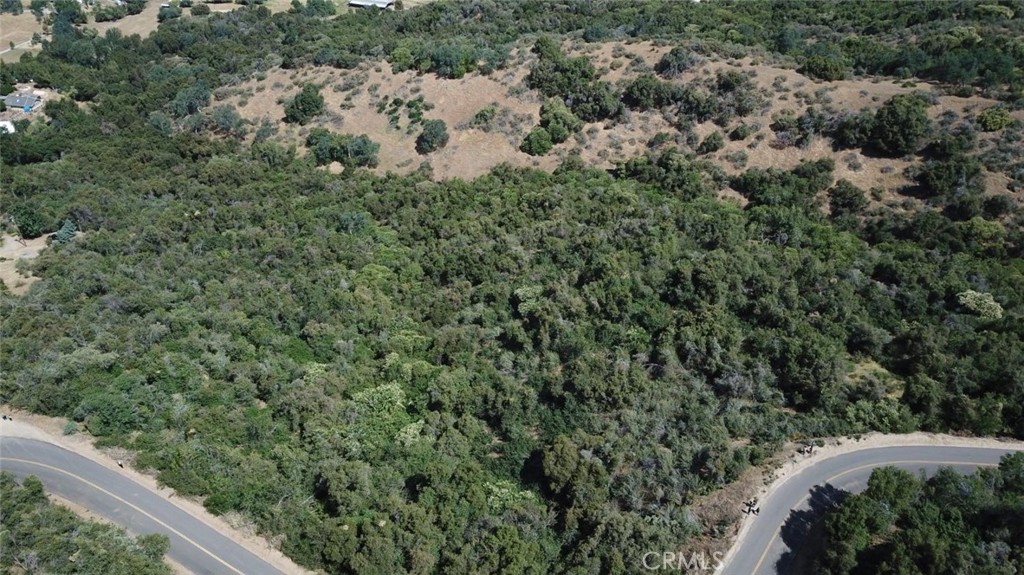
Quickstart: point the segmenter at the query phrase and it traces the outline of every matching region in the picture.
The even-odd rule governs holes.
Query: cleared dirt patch
[[[41,250],[46,247],[46,236],[22,241],[12,236],[5,235],[0,238],[0,279],[13,294],[21,295],[27,292],[31,285],[40,279],[30,274],[24,275],[16,269],[19,260],[28,260],[37,257]]]

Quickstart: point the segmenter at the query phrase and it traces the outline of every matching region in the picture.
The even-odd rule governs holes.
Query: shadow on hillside
[[[788,549],[776,563],[776,572],[780,575],[800,575],[813,573],[813,563],[820,552],[824,543],[824,522],[825,514],[842,502],[849,493],[827,484],[823,486],[817,486],[810,492],[809,509],[792,511],[781,529],[781,537]]]

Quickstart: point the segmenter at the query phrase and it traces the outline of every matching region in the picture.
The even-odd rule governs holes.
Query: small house
[[[32,112],[41,100],[40,97],[32,93],[13,93],[8,95],[4,98],[4,102],[7,107],[13,109],[20,109],[26,112]]]

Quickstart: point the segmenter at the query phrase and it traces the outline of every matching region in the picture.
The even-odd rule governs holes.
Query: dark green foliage
[[[929,160],[926,164],[919,177],[919,181],[923,188],[926,195],[930,197],[938,196],[947,200],[980,193],[984,187],[981,178],[981,164],[975,157],[957,154],[951,157],[937,160]]]
[[[106,5],[96,8],[93,12],[94,20],[97,22],[114,21],[119,20],[129,14],[126,7],[115,5]]]
[[[715,152],[723,148],[725,144],[725,140],[721,132],[715,131],[707,136],[699,145],[697,151],[700,154],[707,154]]]
[[[741,123],[729,133],[729,140],[735,141],[744,140],[753,134],[755,130],[752,126]]]
[[[911,95],[896,95],[891,98],[876,112],[872,134],[874,147],[883,154],[896,157],[912,153],[918,149],[931,130],[931,121],[927,115],[927,104],[919,98]]]
[[[491,125],[497,115],[497,107],[496,103],[491,105],[487,106],[476,113],[470,121],[470,125],[475,128],[487,131],[491,128]]]
[[[568,109],[559,98],[550,98],[541,106],[540,117],[540,125],[547,131],[550,136],[551,143],[557,144],[566,141],[571,135],[580,131],[584,123]],[[544,152],[531,155],[543,155]]]
[[[0,0],[0,13],[8,13],[16,15],[22,14],[24,10],[21,0]]]
[[[875,115],[867,111],[841,116],[832,135],[836,144],[840,148],[859,148],[868,146],[875,131]]]
[[[599,80],[592,64],[587,57],[569,58],[562,54],[557,44],[549,38],[544,37],[538,40],[533,50],[538,56],[538,61],[531,69],[526,81],[529,86],[547,97],[557,97],[563,99],[567,106],[582,120],[588,122],[597,121],[615,116],[620,110],[619,98],[610,84]]]
[[[854,185],[845,179],[841,179],[833,187],[828,190],[829,204],[830,214],[835,218],[839,218],[858,215],[869,205],[864,191]]]
[[[423,122],[423,128],[416,140],[415,146],[418,153],[425,155],[445,147],[449,140],[449,136],[445,122],[441,120],[427,120]]]
[[[837,56],[823,55],[814,55],[807,58],[800,70],[800,72],[812,78],[827,81],[836,81],[844,79],[847,74],[847,67],[843,61]]]
[[[136,450],[139,462],[183,494],[201,496],[212,511],[236,511],[282,541],[284,551],[306,566],[330,573],[632,572],[645,551],[685,547],[700,530],[689,507],[694,500],[740,475],[792,437],[925,429],[1024,436],[1021,237],[1019,214],[988,221],[965,214],[989,212],[988,199],[972,193],[920,213],[877,206],[848,222],[824,217],[819,205],[834,181],[830,162],[807,162],[793,170],[755,170],[733,177],[664,143],[648,156],[620,162],[612,175],[570,157],[554,174],[502,167],[473,181],[432,181],[427,161],[414,175],[331,174],[269,139],[274,123],[262,125],[249,148],[235,137],[209,136],[211,93],[281,59],[283,67],[350,66],[388,54],[398,66],[451,75],[497,66],[521,35],[594,31],[628,39],[695,33],[694,52],[741,54],[744,46],[786,45],[796,59],[810,56],[814,44],[837,45],[858,73],[879,65],[927,75],[939,51],[929,43],[961,24],[980,26],[971,3],[847,3],[759,2],[721,3],[643,2],[478,2],[468,0],[391,13],[352,12],[329,20],[259,9],[167,21],[148,38],[79,32],[68,15],[55,22],[53,43],[0,71],[0,80],[56,87],[90,103],[48,103],[44,120],[2,139],[0,190],[40,213],[50,229],[70,218],[88,232],[28,264],[41,281],[22,297],[0,294],[0,401],[46,413],[77,417],[105,442]],[[540,41],[534,79],[582,120],[616,115],[619,98],[587,63],[560,54],[558,41]],[[679,129],[707,119],[732,127],[736,116],[760,111],[767,99],[744,73],[725,72],[683,85],[673,106]],[[795,135],[829,133],[830,114],[816,110],[785,122]],[[1011,55],[1020,20],[985,28],[982,41]],[[1012,125],[989,147],[1007,157],[984,160],[1009,171],[1015,163]],[[962,148],[958,136],[924,152],[942,162]],[[728,184],[750,201],[743,207],[713,199]],[[385,107],[413,120],[416,110],[388,98]],[[872,361],[886,370],[865,378],[850,371]]]
[[[324,165],[334,161],[341,163],[347,169],[358,167],[377,167],[380,145],[375,143],[365,135],[355,136],[347,134],[332,134],[323,128],[314,128],[307,137],[306,144],[314,157],[317,165]]]
[[[25,239],[33,239],[41,236],[46,233],[51,229],[40,213],[32,206],[25,204],[19,204],[14,207],[10,214],[20,236]]]
[[[161,7],[156,18],[160,22],[164,22],[168,20],[179,18],[182,13],[181,9],[173,5],[171,6]]]
[[[228,105],[222,105],[214,109],[211,116],[214,130],[220,133],[240,138],[245,136],[247,132],[246,122],[237,111],[234,106]]]
[[[1024,466],[1024,455],[1018,453],[1004,456],[998,469],[985,469],[966,477],[951,469],[942,469],[931,479],[921,480],[909,472],[893,468],[882,468],[873,472],[864,493],[848,497],[828,516],[826,526],[827,539],[818,572],[828,575],[887,572],[892,573],[965,572],[1012,573],[1024,568],[1024,560],[1015,552],[1024,540],[1024,525],[1019,520],[1020,495],[1023,487],[1021,470]]]
[[[323,17],[332,16],[337,13],[337,8],[332,0],[307,0],[306,5],[303,10],[304,14],[311,17]]]
[[[191,8],[190,13],[193,16],[202,16],[209,15],[211,12],[209,5],[204,2],[195,5]]]
[[[671,79],[679,77],[682,73],[687,71],[700,63],[700,56],[691,50],[677,45],[661,58],[655,67],[656,72],[660,75]]]
[[[210,103],[211,95],[210,88],[203,82],[198,82],[179,91],[168,105],[170,110],[173,115],[179,118],[194,114]]]
[[[3,528],[0,532],[0,567],[6,573],[101,573],[111,575],[169,575],[173,572],[162,560],[169,547],[167,536],[153,534],[133,537],[120,528],[100,523],[84,521],[68,509],[51,504],[46,496],[41,482],[35,476],[27,477],[20,486],[12,475],[0,471],[0,514],[3,518]]]
[[[520,147],[521,150],[529,155],[538,156],[546,154],[553,148],[553,137],[545,127],[536,127],[527,135]]]
[[[303,125],[322,113],[324,109],[324,100],[318,87],[312,84],[305,84],[302,89],[285,108],[285,117],[286,121]]]
[[[638,110],[646,110],[660,108],[675,102],[679,99],[680,89],[674,85],[660,80],[652,74],[642,74],[627,85],[623,91],[622,100],[628,107]]]

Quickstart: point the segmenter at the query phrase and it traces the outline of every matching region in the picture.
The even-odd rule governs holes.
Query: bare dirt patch
[[[28,240],[20,240],[12,236],[5,235],[0,237],[0,278],[10,292],[16,295],[21,295],[27,292],[31,285],[40,279],[30,274],[24,274],[17,269],[17,263],[22,260],[29,260],[35,258],[46,246],[46,236]]]

